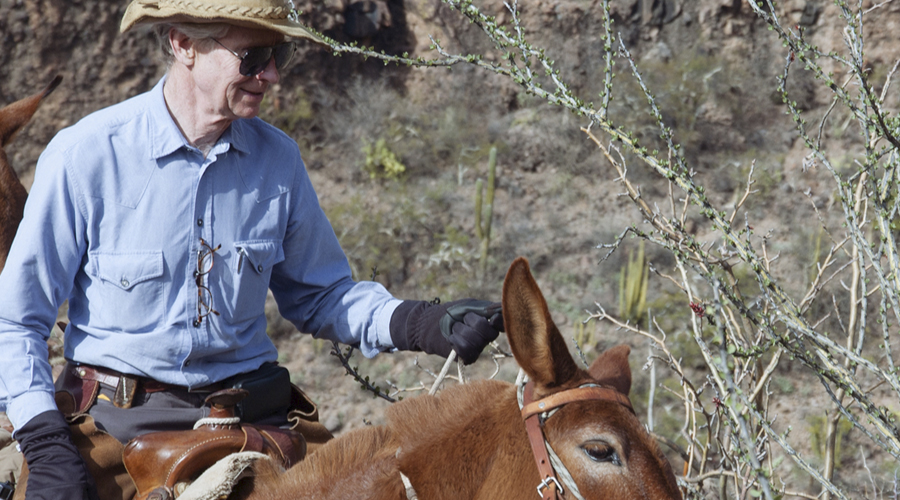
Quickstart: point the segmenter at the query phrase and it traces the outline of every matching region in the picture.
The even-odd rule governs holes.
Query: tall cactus
[[[480,267],[482,276],[486,275],[488,253],[491,235],[491,228],[493,212],[493,205],[495,189],[495,183],[497,156],[497,147],[491,147],[489,154],[488,175],[486,199],[484,195],[484,182],[479,178],[476,182],[475,211],[475,228],[476,236],[480,241]]]
[[[628,263],[622,267],[619,277],[619,313],[621,318],[634,324],[641,324],[646,314],[646,300],[649,276],[647,263],[644,251],[644,241],[640,240],[636,257],[633,251],[629,253]]]

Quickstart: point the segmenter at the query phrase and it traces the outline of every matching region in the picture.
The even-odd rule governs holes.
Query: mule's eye
[[[616,465],[621,465],[620,457],[613,447],[607,443],[603,442],[590,442],[582,445],[582,449],[590,458],[592,460],[599,463],[610,463]]]

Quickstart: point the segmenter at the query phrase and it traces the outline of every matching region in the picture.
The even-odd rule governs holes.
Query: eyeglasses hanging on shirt
[[[213,248],[202,238],[200,238],[201,247],[198,251],[198,257],[197,268],[194,274],[198,292],[197,318],[193,323],[194,327],[199,327],[203,319],[210,314],[220,315],[219,312],[212,308],[212,295],[210,289],[203,284],[204,277],[210,273],[214,262],[214,253],[221,248],[221,244]]]

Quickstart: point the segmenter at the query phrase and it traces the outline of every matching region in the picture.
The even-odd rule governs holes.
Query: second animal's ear
[[[0,112],[0,147],[6,146],[12,139],[20,129],[26,125],[36,111],[41,101],[55,89],[62,80],[62,76],[57,75],[43,90],[29,97],[21,99],[3,108]]]
[[[628,358],[631,348],[627,345],[619,345],[604,351],[592,364],[589,369],[590,375],[601,384],[610,386],[614,388],[619,392],[627,396],[629,394],[632,381],[632,376]]]

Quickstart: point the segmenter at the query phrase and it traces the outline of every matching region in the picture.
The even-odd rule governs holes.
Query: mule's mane
[[[427,435],[441,434],[461,425],[474,418],[476,414],[486,411],[493,411],[498,402],[512,394],[513,386],[507,382],[492,380],[479,380],[463,385],[458,385],[445,389],[434,397],[423,397],[411,398],[389,408],[386,413],[388,426],[396,430],[409,430],[410,434],[420,431]],[[503,394],[506,390],[510,394]]]

